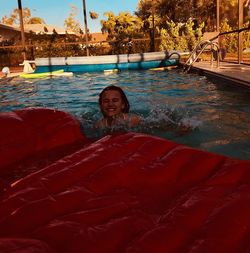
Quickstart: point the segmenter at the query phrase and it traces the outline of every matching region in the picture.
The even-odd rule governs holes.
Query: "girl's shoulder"
[[[106,122],[105,118],[103,118],[99,120],[95,123],[95,128],[105,128],[106,126]]]
[[[132,126],[136,126],[135,125],[139,124],[142,119],[141,117],[135,114],[131,113],[129,113],[128,115],[127,113],[127,117],[126,115],[128,122],[129,120],[129,124]]]

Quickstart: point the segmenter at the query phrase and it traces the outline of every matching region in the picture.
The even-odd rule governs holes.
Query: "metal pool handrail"
[[[209,49],[210,52],[211,50],[211,67],[213,67],[213,55],[214,49],[217,53],[217,67],[219,67],[219,51],[220,49],[218,43],[210,40],[204,40],[197,44],[197,45],[191,53],[188,59],[185,63],[183,67],[183,71],[186,72],[188,72],[192,66],[197,60],[202,53],[207,49]]]

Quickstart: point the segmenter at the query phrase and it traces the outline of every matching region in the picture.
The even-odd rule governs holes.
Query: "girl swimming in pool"
[[[103,89],[99,96],[99,105],[102,113],[104,117],[98,121],[95,126],[99,129],[105,134],[129,130],[132,127],[139,126],[145,130],[149,127],[138,115],[129,113],[130,106],[127,98],[125,94],[121,88],[117,86],[111,85]],[[180,126],[173,126],[178,134],[181,135],[188,133],[190,131],[190,127],[183,124],[178,125]],[[166,130],[170,130],[171,126],[163,124],[165,125],[161,126]]]
[[[130,127],[136,126],[141,120],[141,118],[135,114],[128,113],[130,108],[129,102],[125,94],[121,88],[117,86],[112,85],[103,89],[99,96],[99,104],[101,111],[103,115],[103,118],[97,122],[96,126],[101,129],[114,128],[121,126]]]

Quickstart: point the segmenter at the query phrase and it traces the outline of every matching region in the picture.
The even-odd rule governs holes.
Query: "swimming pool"
[[[162,71],[143,71],[124,71],[117,73],[106,74],[102,72],[92,73],[77,73],[72,77],[62,77],[40,80],[14,79],[8,83],[0,85],[1,94],[0,105],[0,111],[9,111],[29,107],[47,107],[67,111],[79,118],[87,135],[95,138],[98,134],[92,128],[94,122],[101,117],[98,106],[98,95],[104,87],[111,84],[121,86],[126,93],[131,105],[131,111],[143,116],[145,120],[143,125],[133,130],[155,135],[197,148],[241,159],[250,159],[250,106],[249,91],[229,87],[212,83],[202,76],[183,73],[178,70]],[[181,123],[190,125],[192,130],[183,135],[179,134],[174,127]]]

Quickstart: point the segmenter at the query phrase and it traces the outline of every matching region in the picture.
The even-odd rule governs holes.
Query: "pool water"
[[[111,84],[119,86],[124,90],[130,102],[131,112],[138,114],[144,119],[142,124],[131,130],[163,137],[192,147],[242,159],[250,159],[250,92],[246,90],[221,84],[212,83],[202,76],[184,73],[175,69],[167,71],[124,71],[117,73],[106,74],[102,72],[94,73],[77,73],[72,77],[62,77],[32,80],[16,78],[7,83],[0,83],[0,111],[9,111],[29,107],[47,107],[67,111],[74,115],[81,121],[84,132],[90,137],[96,137],[100,135],[93,127],[94,123],[101,117],[98,104],[98,95],[104,87]],[[179,125],[187,125],[190,130],[184,134],[178,131]]]

